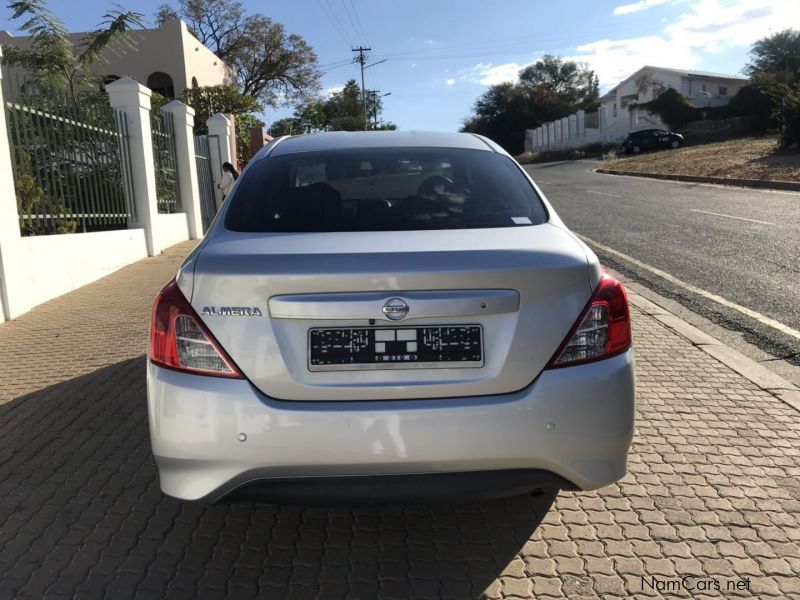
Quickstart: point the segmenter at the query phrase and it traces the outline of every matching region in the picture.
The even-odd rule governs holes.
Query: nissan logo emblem
[[[382,309],[383,314],[389,319],[394,321],[403,319],[408,313],[410,309],[407,303],[403,300],[399,298],[392,298],[385,303]]]

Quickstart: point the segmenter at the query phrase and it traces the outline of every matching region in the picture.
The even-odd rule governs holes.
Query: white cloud
[[[495,85],[507,82],[513,82],[517,80],[519,71],[527,65],[513,62],[496,65],[489,63],[478,63],[473,69],[472,81],[488,86]]]
[[[579,46],[575,54],[565,58],[586,62],[593,68],[598,75],[601,85],[615,84],[644,65],[649,65],[689,69],[698,67],[707,55],[731,48],[748,46],[758,39],[786,28],[788,24],[800,22],[800,3],[782,0],[697,0],[683,13],[668,23],[660,34],[624,39],[603,39]]]
[[[455,79],[451,78],[446,80],[446,84],[449,86],[451,86],[455,84]]]
[[[330,97],[333,93],[340,92],[344,89],[344,84],[338,84],[324,89],[322,93],[323,97],[326,98]]]
[[[613,10],[613,14],[617,15],[621,15],[633,13],[666,3],[669,0],[640,0],[637,2],[618,6]]]
[[[758,39],[784,29],[790,24],[800,22],[800,2],[781,0],[690,0],[682,14],[664,21],[662,32],[646,36],[621,39],[601,39],[578,46],[575,53],[563,58],[588,63],[598,76],[601,86],[609,86],[617,83],[643,66],[648,65],[685,69],[698,68],[709,55],[732,48],[747,48]],[[520,70],[533,63],[512,62],[499,64],[480,62],[466,72],[469,81],[487,86],[516,81]],[[653,0],[642,0],[653,7]]]

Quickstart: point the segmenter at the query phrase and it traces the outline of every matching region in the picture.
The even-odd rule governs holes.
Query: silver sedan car
[[[595,489],[623,477],[634,425],[635,381],[629,310],[623,286],[602,270],[594,253],[566,228],[530,177],[505,151],[487,139],[471,134],[371,132],[317,134],[277,139],[257,154],[239,178],[206,236],[154,302],[147,371],[150,436],[163,492],[180,499],[212,501],[240,497],[270,501],[402,501],[441,497],[471,499],[524,493],[538,488]]]

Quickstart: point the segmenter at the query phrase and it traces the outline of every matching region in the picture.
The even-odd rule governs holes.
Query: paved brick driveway
[[[800,415],[639,311],[634,314],[639,380],[639,418],[630,474],[619,484],[595,493],[562,493],[557,497],[529,497],[454,506],[385,508],[357,510],[240,505],[207,507],[181,503],[161,496],[147,438],[143,357],[150,301],[191,246],[184,244],[47,304],[0,329],[0,598],[336,598],[619,597],[660,596],[641,580],[679,597],[800,597]],[[669,592],[681,575],[695,590]],[[729,582],[750,589],[726,591]]]

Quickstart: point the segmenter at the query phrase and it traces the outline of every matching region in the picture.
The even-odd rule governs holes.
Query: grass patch
[[[777,138],[746,138],[644,154],[639,156],[608,160],[601,167],[631,173],[655,173],[669,175],[683,175],[760,180],[800,182],[800,155],[797,151],[779,150]]]

